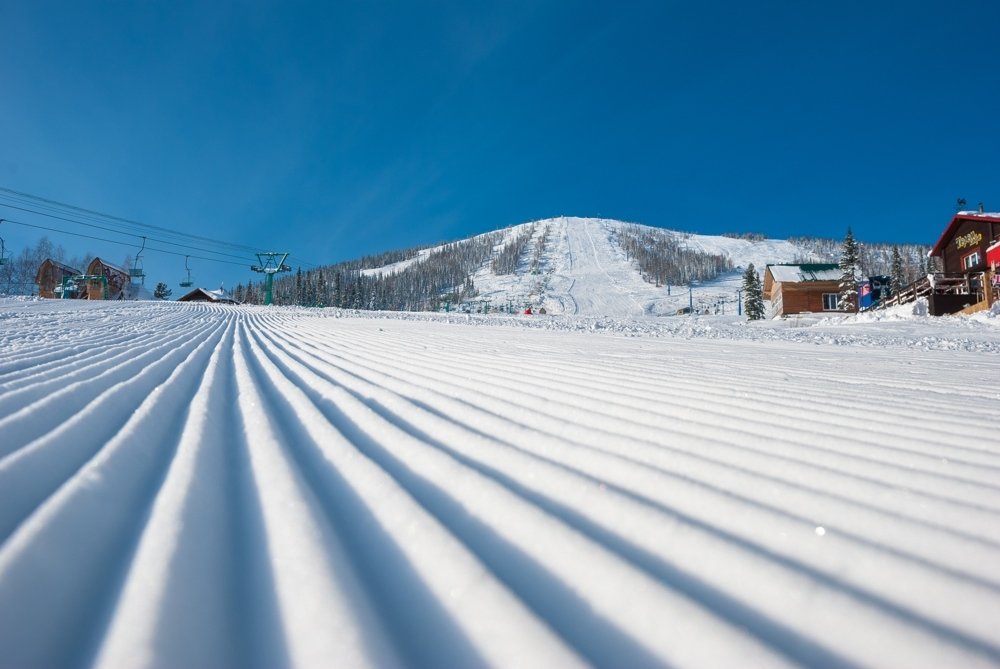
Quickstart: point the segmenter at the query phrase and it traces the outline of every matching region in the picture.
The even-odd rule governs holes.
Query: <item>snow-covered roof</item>
[[[812,263],[814,264],[790,264],[766,265],[775,282],[790,282],[795,283],[817,281],[835,281],[840,279],[841,271],[838,265],[826,263],[822,264]]]
[[[127,275],[129,275],[129,270],[123,268],[117,265],[107,262],[99,257],[95,257],[88,267],[88,273],[93,273],[93,271],[89,268],[92,267],[97,263],[111,270]]]
[[[204,289],[199,287],[194,289],[188,293],[178,298],[177,301],[206,301],[228,303],[236,303],[235,299],[220,287],[219,289],[215,290]]]
[[[207,293],[213,296],[216,301],[235,301],[234,298],[221,287],[219,289],[213,290],[206,290]]]
[[[956,216],[969,217],[980,217],[996,219],[1000,219],[1000,212],[991,212],[969,211],[959,211]]]

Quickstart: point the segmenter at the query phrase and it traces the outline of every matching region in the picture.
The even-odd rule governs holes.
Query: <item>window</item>
[[[967,255],[962,257],[961,265],[964,270],[969,270],[975,267],[981,263],[981,256],[979,250],[977,250]]]
[[[835,311],[839,310],[839,294],[835,293],[825,293],[822,295],[823,303],[823,307],[824,311]]]

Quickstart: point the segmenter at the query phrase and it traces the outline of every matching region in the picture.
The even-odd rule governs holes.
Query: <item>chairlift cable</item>
[[[141,239],[142,235],[97,225],[92,223],[88,223],[52,214],[37,211],[0,202],[0,206],[36,214],[63,221],[88,227],[94,228],[108,232],[125,235]],[[182,248],[191,249],[223,256],[240,259],[244,259],[245,257],[219,251],[197,247],[161,239],[150,237],[151,240],[157,243],[166,244]]]
[[[0,206],[48,217],[67,222],[97,229],[116,234],[121,234],[139,238],[143,236],[132,232],[115,229],[54,214],[0,202]],[[226,252],[209,249],[202,246],[193,246],[172,241],[147,236],[147,238],[157,243],[169,245],[184,249],[192,249],[198,251],[241,260],[245,260],[245,256],[241,256]],[[250,248],[254,254],[260,250],[245,246],[207,240],[214,243],[239,249],[240,248]],[[173,236],[184,239],[189,238],[196,240],[207,239],[182,233],[171,233]],[[298,264],[316,269],[321,266],[298,258]]]
[[[0,206],[20,211],[39,215],[116,234],[126,235],[140,239],[144,237],[155,243],[167,245],[240,260],[243,265],[247,257],[203,247],[205,243],[235,250],[247,250],[255,254],[261,252],[258,248],[223,241],[202,236],[183,233],[68,204],[3,187],[0,187],[0,199],[14,200],[22,204],[31,204],[32,208],[0,201]],[[79,213],[79,218],[97,218],[114,226],[117,222],[127,226],[138,227],[140,232],[144,229],[156,230],[166,236],[187,241],[194,241],[203,243],[200,247],[147,235],[142,235],[130,230],[107,227],[99,224],[62,215],[66,213],[61,209],[67,209]],[[21,222],[16,223],[63,234],[126,245],[130,244]],[[321,265],[293,256],[295,263],[311,269],[320,269]],[[176,255],[189,255],[169,251],[150,247],[154,251]],[[226,261],[198,256],[190,256],[200,259],[221,262]],[[46,208],[50,211],[39,211]]]
[[[175,235],[182,236],[233,248],[257,253],[258,249],[245,245],[222,241],[202,236],[179,233],[169,229],[85,208],[18,191],[4,187],[0,187],[0,197],[4,197],[1,193],[8,193],[20,197],[95,216],[129,225]]]
[[[115,244],[123,246],[134,247],[134,243],[110,239],[62,230],[54,228],[12,220],[13,219],[4,219],[5,222],[32,228],[99,241]],[[244,267],[253,261],[247,258],[244,262],[237,262],[202,256],[194,255],[189,255],[189,257],[199,260],[234,265]],[[148,251],[184,257],[186,254],[175,251],[151,247],[147,247]]]

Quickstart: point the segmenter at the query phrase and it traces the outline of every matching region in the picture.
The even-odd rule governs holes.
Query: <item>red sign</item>
[[[1000,240],[989,247],[986,252],[986,257],[987,265],[993,268],[995,272],[1000,272]]]

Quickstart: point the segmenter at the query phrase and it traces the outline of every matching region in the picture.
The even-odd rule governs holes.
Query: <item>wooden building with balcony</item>
[[[961,311],[972,312],[988,308],[1000,298],[1000,288],[995,282],[996,269],[990,266],[988,258],[995,256],[994,246],[1000,242],[1000,213],[961,211],[954,216],[930,252],[931,257],[939,258],[942,272],[929,276],[930,290],[928,294],[929,310],[932,315],[942,315]]]
[[[929,314],[937,316],[958,313],[968,314],[988,309],[1000,299],[1000,283],[997,278],[1000,267],[1000,255],[997,250],[1000,239],[1000,213],[988,213],[981,210],[977,212],[960,211],[951,220],[929,254],[933,258],[937,258],[941,271],[931,273],[908,286],[888,301],[885,306],[910,302],[922,297],[927,298]]]
[[[35,282],[38,286],[38,295],[43,298],[62,298],[63,281],[65,277],[79,275],[80,271],[56,260],[49,258],[42,262],[36,273]],[[75,294],[67,297],[83,297]]]

